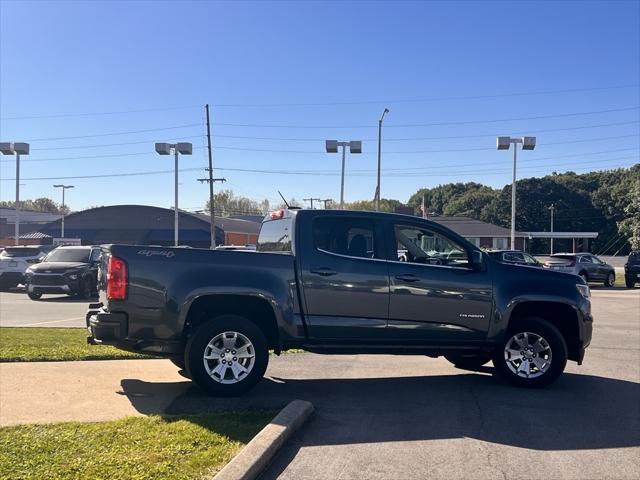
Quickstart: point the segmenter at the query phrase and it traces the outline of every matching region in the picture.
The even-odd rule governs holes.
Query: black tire
[[[268,362],[268,347],[266,338],[260,329],[248,319],[235,315],[223,315],[212,319],[198,327],[188,340],[185,353],[186,374],[197,385],[206,392],[215,396],[239,396],[252,388],[263,378]],[[252,344],[253,358],[253,363],[248,373],[241,379],[233,383],[222,383],[210,376],[205,367],[204,357],[207,346],[216,336],[224,334],[226,332],[235,332],[241,334]],[[224,372],[225,379],[231,374],[227,368]],[[239,363],[235,356],[232,360]],[[214,361],[209,362],[211,368]]]
[[[94,290],[91,277],[88,277],[81,282],[79,293],[78,291],[78,296],[83,299],[89,299],[93,298],[93,290]]]
[[[606,279],[604,282],[604,286],[610,288],[614,286],[615,284],[615,273],[611,272],[608,274],[607,275]]]
[[[28,292],[28,297],[32,300],[40,300],[42,296],[42,293],[32,292]]]
[[[485,354],[466,355],[460,354],[449,354],[444,357],[456,367],[467,370],[476,370],[486,364],[492,359],[491,355]]]
[[[169,357],[169,359],[174,365],[183,370],[185,369],[185,361],[184,356],[173,356]]]
[[[635,279],[633,279],[625,277],[625,284],[627,288],[634,288],[636,283]]]
[[[504,339],[494,353],[493,362],[497,374],[514,386],[529,388],[541,388],[551,384],[561,375],[565,368],[568,354],[566,343],[561,333],[554,325],[543,319],[535,317],[528,317],[516,323],[507,333]],[[539,376],[528,378],[518,375],[509,368],[509,363],[505,357],[505,349],[515,335],[525,333],[532,333],[543,338],[551,349],[551,362],[546,371]],[[540,372],[534,372],[535,376]]]

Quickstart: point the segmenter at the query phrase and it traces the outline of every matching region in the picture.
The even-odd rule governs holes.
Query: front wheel
[[[201,325],[188,340],[185,355],[187,375],[201,388],[210,394],[217,396],[235,396],[245,393],[261,380],[266,370],[268,362],[268,347],[266,338],[260,329],[253,323],[244,317],[233,315],[221,315]]]
[[[81,285],[78,294],[82,299],[91,299],[93,296],[93,292],[92,279],[89,277],[84,280]]]
[[[634,288],[636,283],[635,279],[629,278],[625,278],[625,284],[627,288]]]
[[[31,300],[38,300],[42,297],[42,293],[30,292],[29,291],[28,296]]]
[[[609,288],[614,286],[615,282],[615,274],[612,272],[608,274],[604,283],[604,286]]]
[[[476,370],[481,367],[487,363],[491,360],[491,356],[484,354],[469,355],[455,354],[448,355],[444,357],[456,367],[467,370]]]
[[[554,382],[563,373],[567,360],[567,347],[563,337],[556,327],[541,318],[529,317],[517,323],[506,335],[505,341],[496,349],[493,360],[496,372],[510,383],[518,387],[539,388],[544,387]]]

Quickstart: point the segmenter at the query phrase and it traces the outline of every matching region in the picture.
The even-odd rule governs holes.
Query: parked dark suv
[[[637,251],[632,251],[629,255],[628,260],[624,267],[625,271],[625,283],[628,288],[633,288],[638,281],[640,281],[640,250],[635,250]]]
[[[64,293],[70,295],[77,295],[83,298],[90,298],[97,293],[97,273],[101,251],[99,247],[83,246],[63,246],[57,248],[49,253],[42,262],[31,266],[25,271],[25,285],[28,296],[33,300],[39,300],[44,293]]]

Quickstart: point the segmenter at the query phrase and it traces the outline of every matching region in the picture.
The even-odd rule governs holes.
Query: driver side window
[[[426,228],[406,225],[395,225],[394,230],[399,260],[411,263],[418,263],[428,265],[438,265],[468,268],[470,265],[466,249],[451,239],[439,233]]]

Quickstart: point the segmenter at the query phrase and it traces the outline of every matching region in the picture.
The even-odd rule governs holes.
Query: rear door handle
[[[322,276],[329,276],[336,275],[337,272],[331,269],[326,267],[321,267],[323,268],[311,269],[310,271],[311,273],[316,274]]]
[[[395,278],[400,281],[407,282],[416,282],[420,280],[420,278],[412,274],[405,274],[403,275],[396,275]]]

